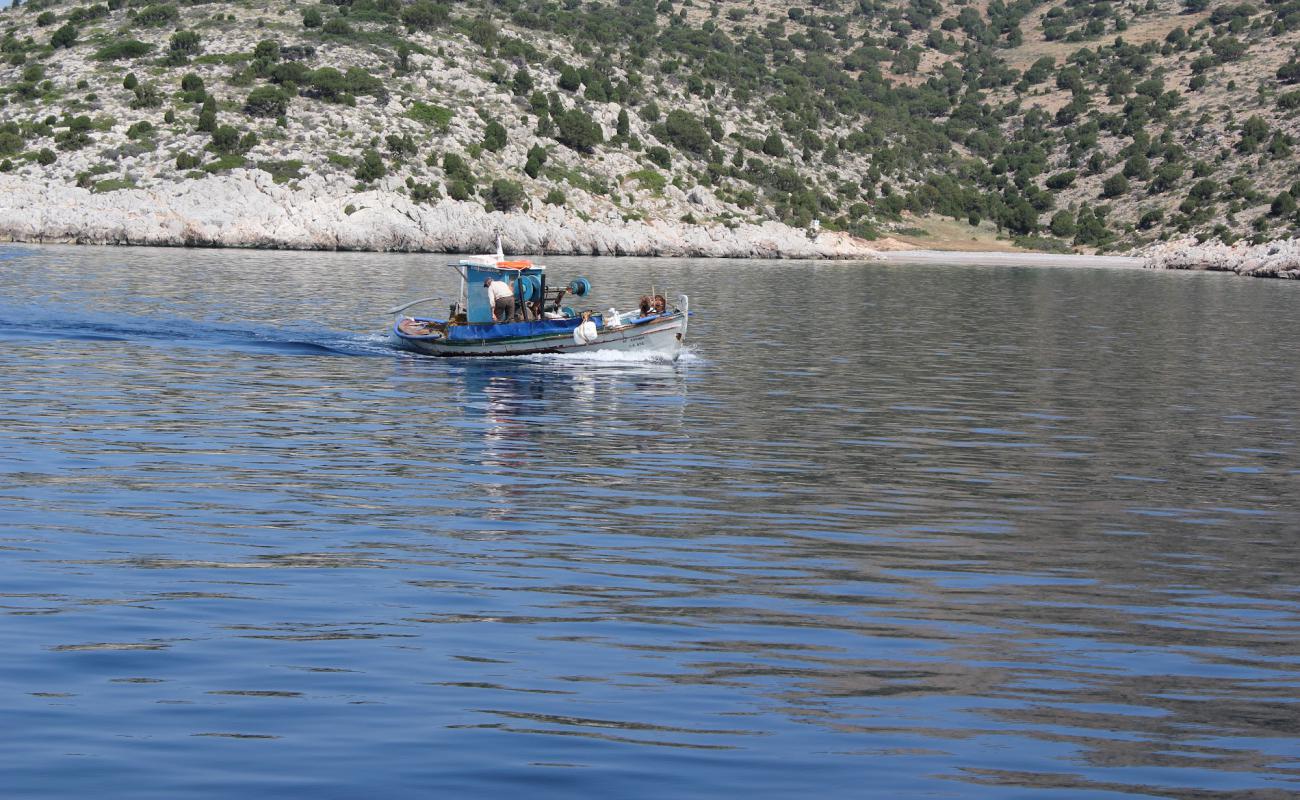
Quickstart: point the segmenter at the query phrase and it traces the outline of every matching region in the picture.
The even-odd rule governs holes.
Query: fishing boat
[[[613,307],[603,312],[576,309],[565,301],[576,302],[591,293],[591,281],[580,277],[557,287],[548,282],[545,266],[523,259],[506,259],[499,237],[496,254],[469,257],[448,265],[461,276],[459,297],[449,305],[447,319],[422,318],[407,312],[420,305],[447,299],[441,296],[421,298],[389,310],[395,317],[390,338],[396,346],[422,354],[443,357],[479,357],[612,351],[657,353],[676,359],[680,354],[688,329],[689,296],[679,294],[676,305],[669,306],[663,295],[652,290],[631,310],[621,313]],[[515,313],[503,316],[490,298],[488,285],[500,281],[513,293]]]

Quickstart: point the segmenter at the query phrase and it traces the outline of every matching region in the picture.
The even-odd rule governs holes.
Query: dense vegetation
[[[1183,233],[1228,240],[1296,235],[1300,192],[1300,0],[1221,4],[1199,0],[1068,0],[941,4],[932,0],[820,0],[805,7],[699,0],[496,0],[453,4],[421,0],[338,0],[304,6],[273,0],[182,4],[122,0],[95,5],[33,0],[1,14],[0,170],[44,165],[129,129],[103,156],[143,155],[167,140],[177,178],[257,165],[285,181],[325,168],[353,177],[361,189],[387,179],[418,202],[472,198],[500,211],[565,201],[566,190],[587,192],[635,219],[646,199],[703,186],[720,202],[713,221],[765,218],[844,229],[869,237],[931,214],[989,226],[1042,247],[1120,248]],[[372,136],[305,125],[320,161],[305,167],[298,151],[256,160],[276,142],[287,142],[300,114],[324,114],[331,107],[379,114]],[[131,120],[103,119],[110,82],[61,68],[72,52],[121,85]],[[495,94],[455,97],[440,75],[466,64]],[[112,165],[79,172],[76,180],[91,187]],[[635,166],[610,174],[609,155]],[[186,148],[194,135],[205,136],[202,152]]]

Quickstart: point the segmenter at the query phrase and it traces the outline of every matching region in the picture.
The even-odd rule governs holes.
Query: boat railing
[[[403,312],[410,308],[425,303],[435,301],[446,301],[445,296],[432,296],[415,300],[388,310],[386,313],[395,315]]]

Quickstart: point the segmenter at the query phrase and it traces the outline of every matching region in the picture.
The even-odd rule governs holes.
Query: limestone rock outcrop
[[[514,213],[488,212],[480,204],[443,199],[433,204],[418,204],[388,186],[357,193],[346,182],[315,176],[302,179],[296,188],[276,184],[268,173],[258,170],[235,170],[226,174],[144,188],[95,193],[83,188],[16,175],[0,175],[0,237],[14,241],[297,249],[442,252],[490,252],[499,231],[513,253],[761,258],[874,258],[870,243],[839,232],[823,232],[815,235],[775,222],[729,226],[612,219],[545,205]]]
[[[1194,239],[1160,243],[1143,252],[1146,267],[1156,269],[1227,271],[1246,276],[1300,279],[1300,239],[1279,240],[1258,245],[1239,243],[1229,245],[1218,241],[1199,243]]]

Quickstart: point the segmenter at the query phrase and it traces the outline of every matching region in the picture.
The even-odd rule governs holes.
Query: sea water
[[[798,262],[550,258],[553,279],[591,278],[590,308],[632,310],[641,294],[691,295],[687,356],[437,360],[392,349],[383,310],[415,296],[456,294],[460,284],[441,256],[5,246],[0,252],[0,778],[5,797],[609,797],[626,798],[1282,796],[1299,792],[1300,357],[1294,343],[1300,286],[1207,274]]]

